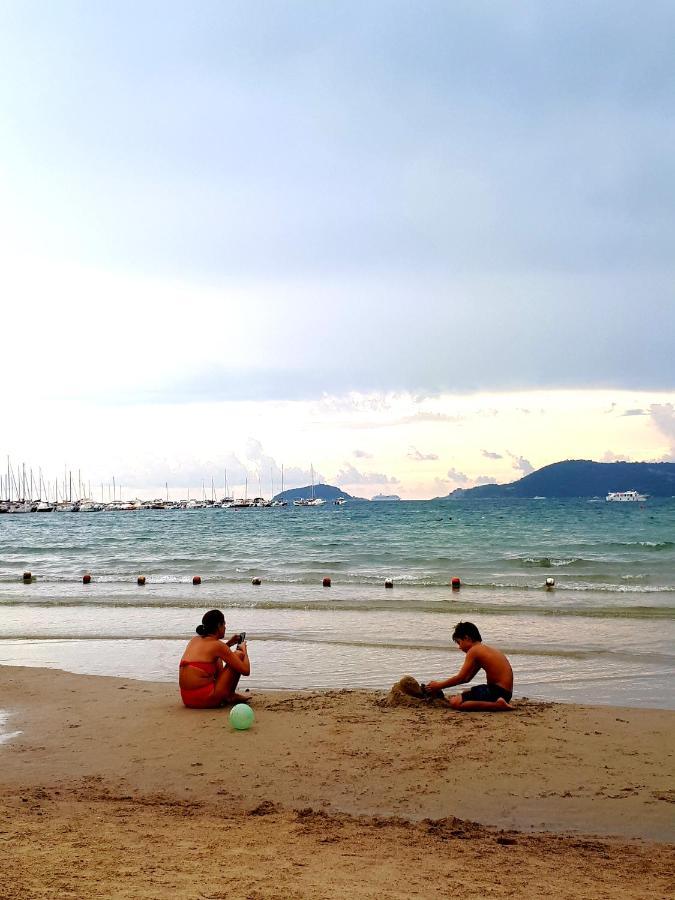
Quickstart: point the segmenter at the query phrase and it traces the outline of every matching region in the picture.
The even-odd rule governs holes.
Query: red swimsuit
[[[215,692],[215,681],[217,669],[217,662],[210,662],[181,660],[178,668],[188,667],[188,666],[199,669],[212,677],[212,680],[207,682],[200,686],[195,688],[180,688],[181,697],[183,702],[186,707],[195,708],[202,708],[211,706],[210,702]]]

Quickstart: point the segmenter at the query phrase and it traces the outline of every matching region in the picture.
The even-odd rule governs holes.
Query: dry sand
[[[27,668],[0,667],[0,708],[11,713],[5,729],[22,733],[0,746],[0,790],[2,794],[0,898],[207,898],[458,897],[664,898],[674,896],[674,712],[520,702],[514,714],[460,714],[440,708],[388,708],[374,692],[257,695],[255,727],[241,734],[230,730],[226,710],[192,711],[181,707],[175,686]]]

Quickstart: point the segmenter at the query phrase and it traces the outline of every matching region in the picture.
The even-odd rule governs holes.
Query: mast
[[[313,464],[311,464],[311,499],[314,500],[314,475]]]
[[[167,503],[169,500],[169,495],[168,482],[165,482],[166,496]]]

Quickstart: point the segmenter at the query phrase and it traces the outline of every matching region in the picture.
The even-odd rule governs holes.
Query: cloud
[[[603,455],[601,461],[607,463],[619,462],[623,462],[630,461],[630,457],[625,454],[617,454],[610,450],[607,450]]]
[[[661,404],[652,404],[649,411],[653,423],[662,435],[675,442],[675,406],[671,403],[665,403]]]
[[[176,489],[185,490],[190,487],[196,490],[201,489],[202,482],[209,497],[213,478],[215,493],[220,497],[224,489],[225,471],[229,486],[243,484],[247,474],[252,475],[244,462],[235,453],[223,453],[220,457],[200,456],[191,456],[161,457],[148,460],[137,458],[131,464],[129,459],[113,461],[111,474],[108,481],[112,482],[113,473],[118,487],[141,489],[166,485],[173,495]]]
[[[358,459],[368,459],[372,458],[372,454],[360,449],[355,449],[353,452],[353,456]]]
[[[481,454],[486,458],[494,460],[502,459],[503,455],[493,451],[484,450],[481,450]]]
[[[126,309],[119,291],[111,317],[98,289],[82,291],[84,315],[71,301],[75,286],[65,279],[50,311],[39,308],[50,289],[17,296],[31,266],[20,265],[15,282],[2,274],[0,293],[16,299],[3,314],[3,329],[11,335],[32,318],[41,323],[32,360],[38,381],[63,388],[62,368],[78,366],[78,354],[50,368],[49,348],[97,335],[97,352],[88,364],[88,387],[112,371],[122,342],[140,335],[144,353],[131,354],[126,368],[144,367],[150,357],[170,368],[158,389],[166,402],[244,399],[308,399],[330,391],[409,389],[417,393],[599,386],[672,388],[674,198],[672,117],[668,116],[675,12],[672,3],[650,3],[649,15],[635,16],[631,4],[564,4],[439,3],[387,5],[387,16],[374,15],[372,4],[264,4],[199,4],[199,13],[173,0],[162,17],[149,4],[96,4],[96,15],[77,15],[78,4],[26,3],[26,14],[4,17],[0,37],[3,72],[0,101],[13,128],[3,130],[3,168],[12,171],[0,203],[0,231],[25,242],[33,270],[42,271],[46,251],[102,272],[101,281],[121,270],[185,281],[190,301],[174,306],[140,288]],[[3,347],[0,375],[6,383],[25,349]],[[110,33],[132,35],[123,55],[110,53]],[[200,283],[212,286],[218,300],[203,307],[195,301]],[[125,395],[129,403],[156,378],[150,366],[146,385],[136,378]],[[207,371],[183,378],[187,358]],[[255,305],[267,289],[279,310]],[[67,130],[55,110],[69,110]]]
[[[416,448],[411,446],[407,454],[407,458],[416,461],[425,461],[438,460],[438,455],[434,453],[423,453]]]
[[[469,481],[469,477],[464,473],[460,471],[455,468],[450,468],[447,472],[447,478],[451,481],[457,484],[467,484]]]
[[[391,424],[434,423],[457,423],[463,421],[465,417],[462,416],[431,412],[418,412],[412,415],[404,417]]]
[[[521,472],[523,476],[527,475],[533,472],[534,468],[529,460],[528,460],[523,456],[519,456],[508,451],[508,456],[512,459],[513,467],[516,470]]]
[[[669,451],[664,454],[661,461],[668,462],[675,461],[675,406],[671,403],[664,403],[650,405],[650,413],[652,421],[658,430],[670,443]]]
[[[281,464],[277,462],[275,458],[265,453],[262,444],[257,438],[249,437],[246,443],[245,455],[246,459],[245,467],[250,481],[259,476],[263,486],[267,485],[269,479],[274,479],[274,490],[280,490],[281,480]],[[295,466],[284,467],[284,489],[295,486],[304,486],[310,484],[312,477],[311,467],[306,469]],[[325,477],[315,468],[313,475],[315,484],[324,481]]]
[[[623,412],[621,416],[644,416],[649,414],[647,410],[642,409],[638,408],[634,408],[632,409],[628,409]]]
[[[476,478],[474,482],[476,486],[488,484],[493,484],[497,483],[497,479],[493,476],[481,475]]]
[[[399,484],[399,479],[385,475],[387,474],[372,472],[359,472],[351,463],[345,462],[342,467],[335,476],[335,480],[338,485],[345,484],[350,486],[357,485],[367,485],[372,484],[376,485]]]

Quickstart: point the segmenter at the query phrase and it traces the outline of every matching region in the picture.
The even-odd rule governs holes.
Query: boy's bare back
[[[467,653],[467,659],[472,661],[486,672],[486,679],[489,684],[496,684],[511,692],[513,688],[513,671],[508,659],[502,651],[479,642],[474,644]]]

